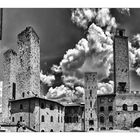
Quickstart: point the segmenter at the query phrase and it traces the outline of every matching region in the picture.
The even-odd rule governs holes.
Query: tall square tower
[[[88,72],[90,73],[85,73],[85,131],[97,131],[98,126],[97,123],[98,123],[97,116],[97,73],[95,72]]]
[[[38,36],[32,27],[27,27],[26,29],[19,34],[18,35],[18,42],[17,40],[18,46],[18,62],[19,68],[17,76],[17,81],[18,85],[17,86],[17,90],[18,94],[17,99],[24,98],[26,98],[34,96],[40,96],[40,46],[39,48],[40,41]]]
[[[9,100],[15,100],[17,92],[16,94],[16,85],[17,87],[16,76],[18,67],[17,66],[17,54],[14,50],[10,49],[6,51],[3,56],[4,56],[3,59],[3,85],[2,102],[2,112],[3,120],[4,122],[8,122],[10,118],[9,119],[10,115],[10,107]]]
[[[116,32],[116,34],[114,38],[114,47],[113,45],[114,49],[114,92],[117,94],[128,94],[130,91],[129,73],[129,59],[128,42],[128,37],[125,36],[125,30],[121,29],[117,29]]]

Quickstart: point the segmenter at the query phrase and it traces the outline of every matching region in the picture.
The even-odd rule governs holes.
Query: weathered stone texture
[[[91,131],[89,130],[94,131],[92,130],[97,131],[98,127],[97,112],[97,73],[93,72],[95,73],[85,73],[85,131]]]
[[[11,49],[10,49],[8,50],[4,53],[3,72],[3,86],[2,101],[2,111],[3,121],[8,121],[10,116],[9,111],[9,100],[14,99],[13,94],[13,84],[14,82],[16,87],[16,80],[17,64],[17,55],[15,51]],[[15,95],[16,93],[16,88],[15,90]]]
[[[114,78],[115,86],[114,84],[115,92],[116,92],[120,94],[121,93],[126,93],[130,92],[129,74],[129,61],[128,44],[128,37],[117,35],[114,38]],[[124,89],[120,87],[119,82],[120,84],[122,83],[127,84],[124,87]]]
[[[102,129],[109,130],[114,128],[114,105],[115,95],[113,94],[108,95],[110,94],[106,95],[98,95],[97,101],[98,115],[98,126],[99,130],[104,130]],[[113,117],[113,121],[112,122],[109,120],[109,116],[112,116]],[[101,116],[104,117],[104,122],[101,122],[100,118]],[[112,110],[108,108],[112,107]],[[104,110],[101,110],[101,108],[104,108]]]
[[[84,106],[76,104],[77,105],[71,104],[73,105],[69,105],[65,106],[65,116],[64,114],[65,118],[65,125],[64,129],[65,127],[64,131],[67,132],[76,131],[74,130],[80,131],[84,131]]]
[[[39,38],[35,32],[32,27],[27,27],[25,30],[18,35],[18,59],[19,69],[17,75],[17,86],[18,94],[17,99],[23,98],[35,96],[40,96],[40,51],[39,42],[40,44]],[[23,97],[23,93],[25,94],[24,97]]]

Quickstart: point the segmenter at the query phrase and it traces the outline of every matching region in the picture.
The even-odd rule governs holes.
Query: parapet
[[[19,33],[17,37],[18,37],[18,42],[24,42],[22,43],[30,41],[32,38],[38,42],[39,42],[39,38],[37,34],[33,28],[34,27],[29,26],[27,27],[26,28],[26,29],[20,33]]]
[[[116,34],[114,35],[118,36],[123,37],[125,36],[125,29],[117,28],[116,30]]]
[[[10,58],[12,56],[10,55],[17,56],[17,53],[12,49],[8,49],[7,51],[3,53],[4,57],[6,58]]]

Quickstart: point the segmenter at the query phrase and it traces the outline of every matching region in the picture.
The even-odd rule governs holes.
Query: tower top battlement
[[[40,41],[40,40],[37,34],[33,28],[34,27],[29,26],[27,27],[26,28],[26,29],[20,33],[19,33],[17,37],[18,37],[18,42],[26,42],[30,41],[31,37],[32,38],[38,42]]]
[[[3,53],[5,57],[6,56],[9,56],[10,54],[17,55],[17,54],[13,49],[9,49]]]
[[[125,37],[125,29],[117,28],[116,31],[115,35],[117,36],[124,37]]]

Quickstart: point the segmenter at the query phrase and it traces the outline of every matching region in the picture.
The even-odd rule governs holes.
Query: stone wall
[[[116,129],[129,129],[133,127],[134,121],[138,118],[140,118],[140,94],[123,94],[125,95],[116,96],[116,105],[115,120],[115,125]],[[136,110],[134,110],[133,106],[135,103],[138,107],[138,109]],[[123,105],[126,104],[127,106],[127,110],[123,110]]]
[[[129,74],[129,61],[128,44],[128,37],[122,36],[119,34],[117,35],[115,35],[114,40],[114,79],[115,85],[114,84],[115,88],[114,86],[115,94],[117,90],[117,93],[121,94],[122,93],[128,93],[130,91]],[[123,89],[123,85],[124,83],[124,87]],[[118,31],[121,32],[121,31],[122,30]]]
[[[38,35],[36,33],[32,27],[27,27],[26,29],[19,34],[18,35],[18,63],[19,67],[17,77],[17,86],[18,94],[17,99],[26,98],[34,96],[40,96],[40,50],[39,43],[40,43]]]
[[[65,132],[78,131],[84,131],[84,106],[78,105],[67,105],[69,106],[65,106]]]
[[[97,131],[98,127],[97,112],[97,73],[95,72],[91,73],[93,72],[88,72],[90,73],[85,73],[85,131]]]
[[[3,87],[2,91],[3,89],[2,98],[2,109],[3,121],[6,122],[4,121],[8,122],[9,120],[10,115],[9,112],[9,100],[14,99],[15,99],[16,93],[17,95],[16,86],[17,86],[16,75],[18,67],[17,64],[17,55],[15,51],[11,49],[7,50],[4,54],[3,65]],[[16,91],[13,91],[13,84],[15,84],[15,88],[14,90]]]
[[[109,94],[111,95],[107,94],[109,95],[98,95],[97,101],[98,109],[98,126],[99,130],[109,130],[114,129],[114,114],[115,110],[114,106],[115,94]],[[105,118],[104,119],[104,120],[102,123],[101,117]],[[110,118],[111,115],[113,120],[111,120],[111,116]]]
[[[24,119],[25,124],[29,127],[39,132],[40,131],[49,132],[52,130],[55,132],[63,132],[64,130],[64,107],[60,104],[53,101],[43,99],[39,98],[26,98],[28,99],[23,99],[11,102],[11,123],[14,124],[18,124],[16,123],[21,120],[20,119],[21,116],[23,121]],[[22,104],[23,105],[23,109],[20,109],[20,105]],[[51,116],[53,117],[53,121],[51,123]],[[42,121],[42,116],[44,116],[44,121]],[[14,118],[14,122],[12,122],[13,116]],[[59,117],[59,122],[58,119],[58,115]],[[53,107],[53,109],[50,108]]]

